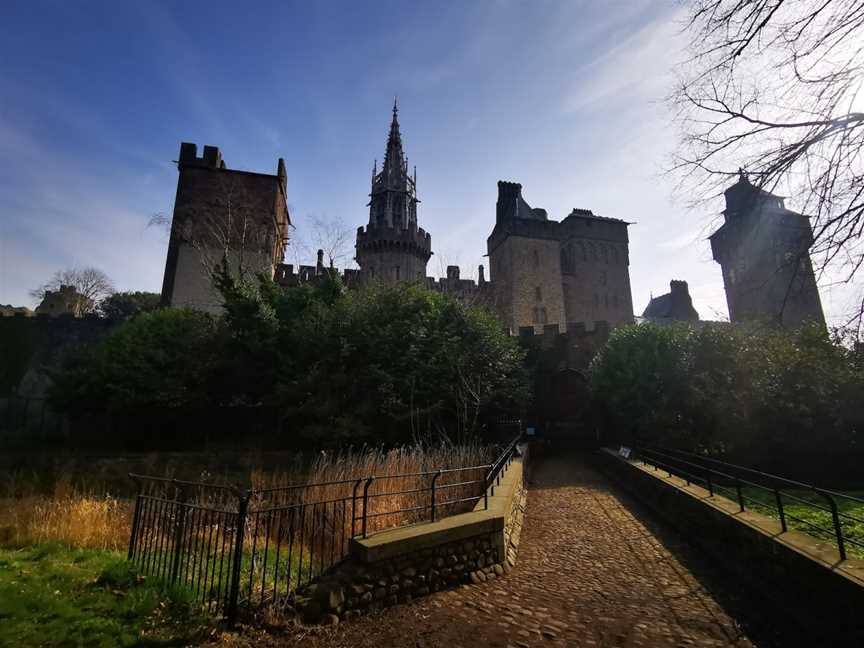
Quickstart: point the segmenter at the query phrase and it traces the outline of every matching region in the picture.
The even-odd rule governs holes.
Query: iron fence
[[[701,455],[673,449],[636,446],[630,458],[683,479],[688,486],[692,483],[705,487],[711,498],[717,494],[725,496],[737,503],[740,512],[749,509],[775,516],[779,519],[782,531],[787,532],[790,521],[793,525],[815,537],[835,543],[841,560],[847,559],[847,545],[851,545],[857,553],[864,554],[864,538],[852,531],[850,527],[864,528],[864,519],[843,509],[864,506],[864,499],[852,495],[831,490]],[[807,518],[790,510],[789,503],[801,505],[806,510],[830,515],[830,524],[820,523],[820,516]]]
[[[127,557],[145,574],[189,588],[209,613],[224,615],[233,624],[240,608],[290,606],[294,592],[346,558],[351,539],[396,526],[437,519],[468,510],[482,500],[485,508],[501,476],[517,454],[518,436],[510,442],[492,464],[414,473],[367,476],[353,479],[246,491],[235,487],[130,474],[138,487]]]

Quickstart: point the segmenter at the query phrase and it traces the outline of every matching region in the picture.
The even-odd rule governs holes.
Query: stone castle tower
[[[633,322],[633,311],[629,275],[628,222],[598,216],[589,210],[575,209],[562,221],[549,220],[546,210],[532,207],[522,198],[522,187],[519,183],[499,182],[495,226],[487,241],[491,282],[494,289],[495,305],[505,325],[513,330],[530,327],[539,330],[547,326],[557,326],[562,332],[574,326],[592,327],[597,322],[606,322],[612,327]]]
[[[725,223],[710,236],[713,259],[721,264],[731,322],[758,321],[794,328],[808,322],[825,323],[819,295],[808,250],[814,239],[808,217],[786,209],[783,197],[776,196],[751,184],[742,171],[738,181],[725,191],[726,208],[723,212]]]
[[[205,146],[201,158],[197,154],[197,145],[182,142],[178,163],[179,174],[162,290],[162,305],[194,308],[214,313],[221,311],[222,299],[214,287],[210,273],[225,257],[232,272],[263,273],[272,277],[278,264],[283,260],[290,222],[286,199],[287,177],[284,161],[280,157],[275,175],[228,169],[217,146]]]
[[[365,279],[385,281],[423,281],[426,277],[426,267],[431,254],[431,236],[417,225],[417,213],[416,166],[412,177],[409,173],[407,160],[404,156],[398,120],[398,106],[394,100],[392,120],[383,165],[380,174],[377,169],[377,161],[373,169],[369,207],[369,221],[366,227],[358,227],[355,258]]]

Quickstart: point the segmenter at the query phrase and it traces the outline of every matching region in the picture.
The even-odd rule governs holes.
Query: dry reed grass
[[[0,501],[0,544],[22,546],[47,542],[58,542],[75,547],[106,550],[123,550],[128,542],[131,514],[131,503],[127,500],[120,500],[108,495],[101,496],[77,492],[69,492],[56,497],[38,495]]]
[[[274,473],[252,472],[252,486],[256,490],[280,489],[300,485],[305,487],[277,491],[256,497],[252,502],[252,509],[303,502],[352,502],[360,516],[362,509],[361,499],[366,485],[366,477],[375,477],[369,485],[367,531],[370,532],[429,519],[431,508],[431,486],[434,472],[440,469],[475,468],[471,470],[444,473],[436,479],[436,516],[441,517],[471,509],[483,492],[482,481],[486,473],[486,466],[494,460],[496,447],[477,443],[458,445],[443,443],[436,445],[415,445],[388,450],[370,449],[331,454],[322,453],[298,471],[281,471]],[[359,531],[348,516],[344,523],[344,534]],[[341,535],[333,520],[329,526],[333,535]],[[467,500],[448,505],[442,503],[455,500]],[[332,516],[336,516],[336,506],[331,506]]]
[[[436,445],[417,445],[389,450],[369,449],[303,457],[274,471],[251,470],[248,478],[253,489],[270,489],[303,484],[342,483],[282,491],[265,497],[257,496],[255,504],[262,505],[279,499],[279,503],[294,501],[327,501],[351,497],[356,478],[377,476],[370,488],[370,512],[384,512],[402,509],[417,509],[412,513],[395,513],[376,516],[370,520],[370,531],[428,518],[431,477],[427,475],[396,479],[383,478],[388,475],[431,472],[438,469],[477,466],[490,463],[494,459],[495,447],[478,444],[453,445],[444,443]],[[57,541],[76,547],[124,551],[129,538],[133,500],[98,493],[92,484],[85,490],[73,485],[73,475],[68,475],[56,481],[52,495],[40,495],[18,486],[14,489],[19,496],[0,500],[0,544],[21,545]],[[483,491],[479,483],[447,488],[456,483],[482,479],[483,470],[443,474],[437,481],[438,502],[474,496]],[[473,504],[468,501],[439,511],[439,515],[456,512]],[[182,477],[182,470],[170,476]]]

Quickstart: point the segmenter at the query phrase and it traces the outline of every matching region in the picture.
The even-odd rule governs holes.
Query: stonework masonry
[[[272,175],[228,169],[218,148],[205,145],[202,157],[198,157],[196,144],[182,143],[178,163],[179,175],[162,291],[162,304],[180,307],[191,307],[211,312],[221,311],[221,298],[213,286],[211,272],[225,258],[233,271],[244,271],[252,274],[262,272],[272,277],[278,264],[282,263],[290,222],[286,201],[287,177],[283,159],[278,160],[276,175]]]
[[[603,321],[615,326],[632,323],[633,313],[629,274],[628,223],[622,220],[600,217],[587,210],[575,209],[561,222],[549,220],[545,210],[531,208],[522,197],[520,183],[499,182],[495,226],[487,242],[491,281],[494,287],[496,307],[506,324],[514,330],[531,325],[539,332],[545,326],[555,324],[564,332],[571,323]]]
[[[725,190],[724,224],[710,236],[713,257],[721,265],[730,319],[734,322],[761,322],[794,328],[809,322],[825,324],[822,308],[809,253],[813,240],[813,233],[808,217],[786,209],[783,197],[776,196],[753,185],[742,171],[737,183]]]
[[[793,530],[783,532],[779,522],[752,511],[740,511],[737,503],[717,495],[710,497],[706,490],[660,471],[626,461],[609,449],[597,453],[597,461],[602,470],[632,495],[681,532],[691,544],[709,554],[743,587],[752,588],[797,621],[806,634],[800,645],[815,646],[860,646],[864,631],[864,562],[852,559],[840,561],[835,546]]]
[[[162,293],[163,304],[219,312],[222,302],[212,283],[212,269],[225,258],[230,269],[267,274],[284,287],[340,274],[344,284],[355,289],[371,282],[418,282],[431,289],[447,293],[470,304],[487,307],[497,313],[511,334],[529,327],[538,334],[554,325],[562,334],[577,325],[592,330],[596,321],[613,327],[634,321],[629,278],[627,223],[575,208],[562,222],[550,220],[545,209],[532,208],[522,196],[520,183],[499,182],[495,226],[487,242],[491,278],[487,282],[482,264],[478,269],[478,281],[462,279],[458,266],[447,266],[447,278],[433,279],[425,274],[432,253],[431,233],[418,226],[417,171],[409,172],[408,160],[404,155],[397,108],[395,102],[383,165],[373,164],[367,224],[356,229],[355,259],[360,269],[340,271],[324,267],[320,250],[316,266],[282,264],[290,220],[286,203],[286,178],[284,162],[280,158],[276,176],[228,169],[218,148],[207,145],[199,158],[195,144],[182,143],[178,165],[179,177]]]
[[[503,577],[515,565],[527,498],[524,483],[524,468],[528,459],[527,446],[523,446],[523,456],[512,463],[489,498],[489,506],[486,510],[482,500],[473,511],[441,520],[382,532],[364,540],[352,540],[350,558],[300,593],[295,600],[295,611],[304,622],[334,624],[366,612],[378,610],[462,584],[481,584]]]
[[[378,174],[376,161],[372,175],[369,208],[369,220],[366,228],[358,228],[356,242],[356,261],[364,276],[371,280],[387,282],[402,281],[423,281],[426,277],[426,267],[431,254],[431,236],[418,226],[416,168],[412,177],[408,172],[408,159],[404,156],[398,118],[398,107],[394,101],[393,113],[382,170]]]

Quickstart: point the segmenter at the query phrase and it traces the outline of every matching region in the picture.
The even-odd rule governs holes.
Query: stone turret
[[[378,172],[376,163],[373,167],[369,207],[369,221],[367,226],[358,228],[356,242],[356,260],[366,280],[394,281],[423,281],[426,276],[426,266],[431,255],[431,236],[418,226],[417,213],[416,167],[412,176],[408,171],[408,162],[404,155],[398,119],[398,105],[394,102],[392,118],[382,170]]]
[[[793,328],[809,322],[825,323],[809,252],[814,238],[809,218],[785,208],[784,199],[752,184],[742,170],[737,182],[725,191],[726,208],[723,212],[724,224],[710,236],[713,257],[721,266],[731,322],[755,321]]]
[[[210,271],[227,256],[230,271],[274,276],[276,268],[283,260],[290,222],[287,204],[287,176],[284,159],[278,158],[275,175],[229,169],[218,146],[205,146],[199,158],[196,143],[182,142],[177,162],[179,174],[162,290],[162,304],[171,306],[193,308],[219,314],[222,309],[222,297],[214,287]]]

